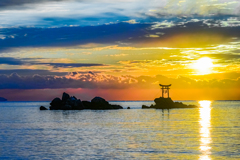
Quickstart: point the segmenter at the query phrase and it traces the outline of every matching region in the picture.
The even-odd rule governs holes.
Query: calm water
[[[39,105],[48,106],[49,102],[0,102],[0,159],[175,159],[195,159],[200,160],[223,159],[240,159],[240,101],[216,101],[212,102],[206,101],[197,102],[193,101],[186,101],[183,103],[200,104],[202,108],[194,109],[175,109],[168,111],[157,110],[153,109],[149,110],[144,110],[140,109],[142,104],[150,104],[153,102],[110,102],[114,104],[120,104],[125,108],[131,106],[130,110],[125,109],[121,110],[99,111],[83,110],[85,111],[39,111]]]

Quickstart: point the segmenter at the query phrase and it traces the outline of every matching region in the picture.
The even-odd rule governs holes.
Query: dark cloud
[[[65,67],[63,68],[70,67],[85,67],[100,66],[106,66],[102,64],[87,63],[34,63],[37,65],[48,65],[56,67],[54,68],[61,67]]]
[[[193,75],[191,76],[195,79],[203,79],[201,80],[208,79],[224,79],[222,78],[227,79],[238,79],[240,76],[240,72],[224,72],[222,73],[214,73],[206,75]]]
[[[122,87],[126,88],[127,84],[122,85],[118,87],[116,78],[105,78],[104,81],[99,82],[95,76],[89,73],[87,74],[80,74],[78,73],[76,78],[76,74],[72,74],[72,73],[67,76],[58,77],[54,76],[42,76],[38,75],[28,76],[21,76],[16,73],[12,73],[11,75],[0,75],[0,79],[1,83],[0,85],[0,89],[40,89],[49,88],[53,89],[62,88],[91,88],[89,89],[98,88],[118,88]]]
[[[204,21],[201,21],[197,22],[189,22],[181,24],[173,24],[173,26],[166,28],[157,27],[153,27],[151,32],[148,33],[152,34],[155,33],[152,31],[164,33],[164,35],[162,35],[158,38],[148,38],[148,39],[147,43],[152,44],[156,44],[156,46],[163,45],[167,46],[168,47],[180,47],[178,48],[185,47],[199,47],[208,46],[214,44],[219,44],[227,42],[233,37],[240,37],[240,31],[239,33],[240,28],[239,26],[235,27],[220,27],[222,26],[215,27],[211,27],[207,25]],[[143,40],[139,39],[139,43]]]
[[[234,89],[240,88],[240,78],[236,80],[226,79],[219,80],[215,79],[209,80],[200,80],[196,81],[196,80],[180,76],[181,77],[175,78],[170,78],[160,75],[154,77],[146,76],[135,77],[131,76],[125,76],[117,77],[109,75],[104,75],[88,73],[84,74],[76,72],[72,72],[65,76],[49,76],[51,75],[45,76],[36,75],[30,76],[21,76],[16,73],[12,73],[11,75],[0,75],[0,89],[44,89],[49,88],[49,89],[72,88],[76,88],[99,89],[121,89],[134,88],[153,89],[159,86],[157,84],[173,84],[175,89],[191,89],[214,88],[219,88],[223,89],[236,88]]]
[[[205,54],[201,56],[203,57],[207,57],[205,56],[215,58],[217,59],[230,60],[235,60],[240,58],[240,55],[234,54]]]
[[[83,67],[100,66],[106,66],[102,64],[88,63],[41,63],[36,61],[40,59],[32,58],[21,58],[23,59],[18,58],[8,57],[0,57],[0,64],[15,65],[45,65],[54,66],[55,68],[60,67],[66,68],[67,67]]]
[[[235,50],[231,52],[237,53],[240,53],[240,50]]]
[[[50,1],[54,2],[65,1],[69,1],[67,0],[1,0],[0,3],[0,8],[4,7],[15,6],[27,4],[35,3],[39,3],[52,2]]]
[[[93,26],[107,24],[111,24],[111,22],[119,22],[128,21],[130,18],[126,16],[117,14],[118,13],[107,12],[103,13],[103,14],[105,18],[102,18],[101,15],[89,16],[79,18],[75,17],[50,17],[39,19],[39,23],[38,26],[47,27],[56,27],[73,26]]]
[[[73,46],[82,44],[93,43],[100,43],[105,44],[114,43],[117,41],[126,41],[130,37],[138,37],[146,34],[146,28],[150,27],[150,24],[140,24],[136,25],[125,23],[120,23],[116,24],[98,26],[76,27],[49,28],[18,28],[0,29],[0,33],[6,37],[5,39],[0,39],[0,50],[7,49],[22,47],[60,47]]]
[[[63,76],[68,74],[68,72],[51,72],[48,70],[27,69],[6,69],[8,70],[1,69],[0,71],[0,75],[6,74],[4,75],[9,75],[13,73],[17,73],[18,75],[25,76],[32,76],[36,74],[44,76],[44,75],[48,75]]]
[[[0,34],[6,37],[1,39],[0,40],[0,51],[5,49],[5,50],[13,48],[30,47],[63,47],[81,45],[90,43],[107,44],[119,44],[120,41],[122,45],[130,44],[133,46],[138,44],[142,46],[150,46],[185,47],[197,47],[205,45],[217,44],[222,42],[226,42],[233,37],[240,37],[240,27],[217,27],[211,28],[202,22],[190,22],[185,24],[173,26],[169,28],[152,28],[153,24],[135,24],[121,23],[97,26],[75,27],[47,28],[16,28],[0,29]],[[152,38],[145,35],[156,35],[158,32],[165,33],[159,37]]]
[[[0,64],[15,65],[22,65],[24,62],[21,60],[15,58],[9,57],[0,57]]]

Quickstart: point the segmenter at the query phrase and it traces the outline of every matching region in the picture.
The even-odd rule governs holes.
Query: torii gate
[[[161,87],[162,91],[162,96],[164,99],[164,90],[167,92],[168,96],[169,99],[169,89],[171,88],[168,88],[172,85],[171,84],[169,85],[163,85],[159,84],[162,88]]]

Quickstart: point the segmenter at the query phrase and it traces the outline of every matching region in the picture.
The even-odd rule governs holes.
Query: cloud
[[[12,6],[17,6],[26,4],[37,3],[53,2],[67,1],[69,0],[1,0],[0,3],[0,8],[2,8]]]
[[[203,57],[207,57],[205,56],[214,58],[218,59],[227,60],[232,60],[237,61],[235,60],[240,59],[240,55],[236,54],[205,54],[201,56]]]
[[[209,80],[200,80],[196,81],[196,80],[185,77],[180,76],[177,78],[169,78],[161,75],[153,76],[155,77],[145,76],[134,77],[132,76],[119,76],[119,77],[108,75],[99,74],[90,72],[85,74],[77,72],[73,72],[65,76],[42,76],[38,75],[28,76],[21,76],[16,73],[12,73],[11,75],[0,75],[0,79],[1,83],[0,85],[0,89],[46,89],[75,88],[100,89],[123,89],[132,88],[153,89],[159,87],[158,84],[173,84],[175,89],[191,89],[214,88],[228,89],[235,88],[240,88],[240,78],[232,80],[230,79],[225,79],[219,80],[215,79]]]
[[[0,50],[5,50],[14,48],[35,47],[64,47],[81,45],[85,45],[90,43],[101,44],[110,45],[108,44],[117,45],[120,41],[122,46],[131,44],[131,46],[140,47],[188,47],[200,47],[215,44],[224,43],[232,41],[231,37],[240,37],[240,27],[223,27],[225,28],[217,27],[211,28],[209,27],[201,21],[202,22],[191,22],[181,25],[174,26],[170,28],[157,28],[151,29],[152,24],[135,24],[121,23],[106,25],[96,26],[74,27],[48,28],[18,28],[0,29],[0,33],[8,38],[0,39]],[[155,35],[160,32],[164,34],[159,37],[146,37],[145,34],[151,35]],[[14,38],[10,38],[11,35],[15,35]]]
[[[13,73],[17,73],[18,75],[25,76],[32,76],[37,74],[38,75],[46,76],[44,75],[64,76],[68,74],[68,72],[52,72],[48,70],[34,69],[0,69],[0,75],[9,75]]]
[[[175,21],[183,21],[189,19],[201,19],[205,18],[210,19],[216,19],[217,16],[221,17],[226,16],[239,16],[240,12],[239,11],[240,2],[229,0],[218,1],[208,0],[187,0],[183,1],[175,0],[162,0],[152,3],[147,0],[142,0],[140,4],[138,0],[116,0],[112,2],[105,0],[32,0],[2,0],[0,3],[0,21],[2,21],[0,27],[28,26],[49,27],[76,26],[85,26],[109,24],[113,23],[124,22],[135,24],[136,23],[153,23],[151,22],[161,23],[168,19],[169,23],[161,24],[168,27],[170,23],[175,23]],[[234,25],[236,22],[226,22],[230,25]],[[226,25],[225,21],[222,25]]]
[[[20,59],[11,57],[0,57],[0,64],[15,65],[47,65],[55,67],[55,68],[60,67],[66,68],[67,67],[84,67],[101,66],[106,66],[102,64],[90,63],[44,63],[38,62],[36,61],[40,59],[34,58],[24,58]]]
[[[91,88],[89,89],[98,88],[120,88],[120,86],[118,87],[117,83],[118,78],[110,76],[97,76],[94,74],[90,73],[84,74],[80,74],[78,72],[74,73],[70,73],[69,75],[65,76],[42,76],[38,75],[28,76],[21,76],[16,73],[12,73],[11,75],[0,75],[0,82],[1,80],[0,88],[3,89],[39,89],[50,88],[54,89],[59,88]],[[127,84],[126,83],[121,85],[121,87],[122,87]]]
[[[4,29],[0,29],[1,33],[7,36],[12,35],[16,35],[14,39],[10,38],[0,39],[0,49],[4,49],[22,47],[62,47],[79,45],[91,43],[100,43],[104,44],[113,43],[116,41],[121,41],[128,40],[129,36],[136,37],[139,35],[144,34],[144,29],[150,26],[150,24],[134,24],[120,23],[118,24],[106,25],[98,26],[76,27],[49,28],[20,28]],[[23,35],[27,34],[27,36]]]
[[[119,1],[109,2],[105,0],[69,0],[61,1],[57,2],[53,0],[49,1],[39,1],[38,4],[34,5],[28,0],[23,1],[23,0],[18,3],[7,3],[5,1],[4,5],[12,6],[14,7],[2,7],[0,11],[0,21],[4,21],[4,23],[1,23],[0,27],[25,26],[29,26],[54,27],[75,25],[82,26],[101,25],[114,22],[118,22],[131,20],[131,14],[133,17],[134,13],[139,7],[143,8],[147,6],[141,3],[136,6],[134,2],[128,2],[128,5],[120,0]],[[33,1],[34,4],[37,1]],[[26,5],[19,5],[24,4]]]
[[[65,67],[63,68],[68,67],[85,67],[100,66],[106,66],[102,64],[87,63],[34,63],[37,65],[48,65],[56,67],[54,68],[59,67]]]
[[[240,50],[238,49],[231,52],[237,53],[240,53]]]
[[[10,57],[0,57],[0,64],[15,65],[22,65],[24,62],[22,60]]]

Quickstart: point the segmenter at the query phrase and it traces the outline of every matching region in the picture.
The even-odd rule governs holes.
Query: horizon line
[[[6,101],[0,101],[0,103],[3,102],[52,102],[50,101],[44,100],[34,101],[22,100],[18,101],[12,100],[8,100]],[[204,99],[200,100],[172,100],[175,101],[206,101],[204,100],[211,101],[240,101],[240,99],[238,100],[211,100]],[[106,101],[117,102],[127,102],[142,101],[155,101],[153,100],[108,100]],[[89,101],[89,102],[92,100],[80,100],[83,101]]]

